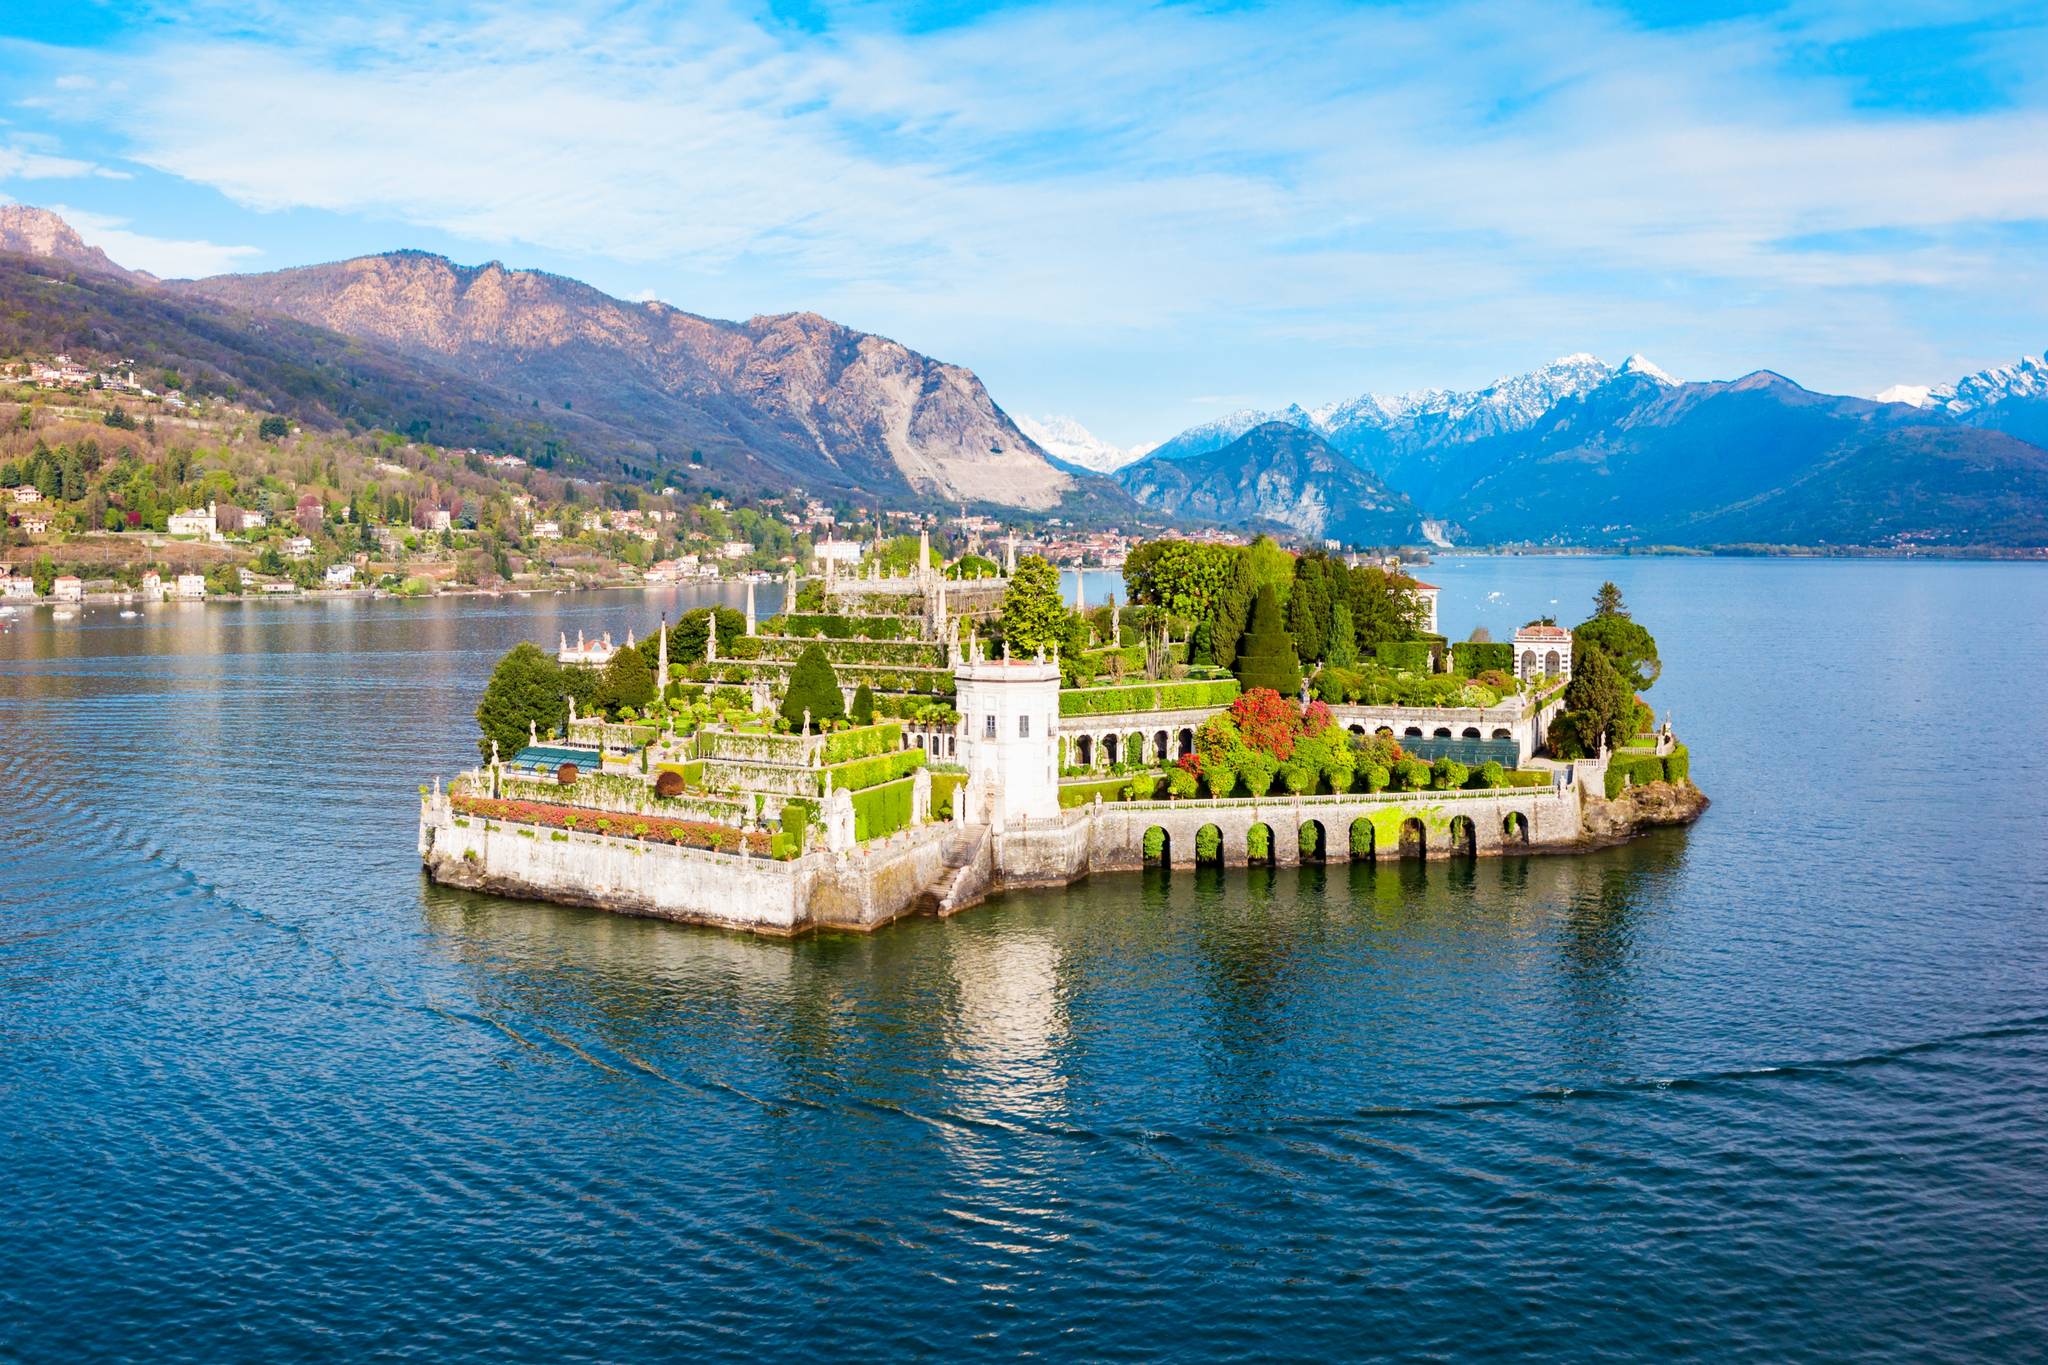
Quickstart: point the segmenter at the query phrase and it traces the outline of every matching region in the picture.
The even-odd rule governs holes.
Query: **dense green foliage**
[[[1120,686],[1063,690],[1060,695],[1060,712],[1063,717],[1159,710],[1192,709],[1227,705],[1239,695],[1241,685],[1234,679],[1134,684]]]
[[[1348,602],[1340,601],[1332,604],[1328,639],[1322,659],[1326,667],[1342,669],[1354,666],[1358,658],[1358,644],[1353,614]]]
[[[1300,661],[1292,638],[1286,629],[1279,600],[1271,584],[1260,588],[1254,603],[1249,625],[1238,653],[1235,671],[1240,682],[1246,689],[1269,688],[1286,697],[1299,692],[1302,679]]]
[[[873,725],[875,718],[875,706],[873,692],[868,683],[864,681],[857,686],[848,718],[856,725],[863,726]]]
[[[1500,642],[1467,642],[1458,642],[1452,646],[1453,668],[1458,674],[1469,677],[1490,671],[1511,675],[1514,670],[1514,657],[1512,644]]]
[[[488,762],[495,739],[502,758],[509,759],[527,745],[530,725],[545,735],[567,722],[567,707],[564,671],[554,658],[529,641],[520,643],[499,660],[475,712],[481,733],[478,744],[481,757]]]
[[[762,622],[764,633],[806,638],[891,640],[919,638],[921,622],[916,618],[899,616],[855,616],[821,613],[785,613]],[[725,622],[720,620],[721,638],[724,638]]]
[[[900,725],[887,723],[832,733],[824,742],[822,756],[825,765],[832,765],[877,754],[891,753],[902,748],[902,729]]]
[[[921,749],[912,748],[855,760],[828,768],[825,772],[833,787],[857,791],[893,781],[913,773],[915,769],[924,765],[925,755]]]
[[[840,719],[844,714],[844,701],[835,671],[821,648],[814,644],[806,647],[791,673],[789,684],[780,708],[781,717],[794,728],[804,725],[807,715],[811,724],[815,725],[827,719]]]
[[[1619,674],[1625,686],[1632,691],[1642,691],[1653,685],[1662,670],[1655,640],[1645,628],[1624,616],[1594,617],[1573,630],[1574,673],[1586,656],[1595,653],[1603,655]]]
[[[1564,704],[1568,712],[1580,713],[1578,740],[1590,748],[1604,737],[1611,746],[1628,738],[1633,732],[1634,699],[1621,675],[1602,650],[1590,649],[1582,657],[1574,657],[1572,676],[1565,689]]]
[[[654,699],[655,687],[654,669],[649,665],[646,655],[638,648],[628,649],[620,648],[601,672],[596,694],[597,703],[603,710],[614,714],[625,708],[643,709]]]
[[[855,820],[855,838],[864,841],[885,837],[907,827],[911,822],[913,798],[913,778],[899,781],[854,792],[852,798]]]
[[[1431,670],[1431,646],[1427,640],[1378,640],[1372,646],[1375,659],[1382,667],[1397,671],[1425,673]]]

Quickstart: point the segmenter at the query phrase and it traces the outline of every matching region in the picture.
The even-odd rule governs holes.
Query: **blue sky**
[[[1581,349],[1614,361],[1639,350],[1682,378],[1727,377],[1765,366],[1834,392],[1943,380],[2048,344],[2048,6],[1944,3],[1227,5],[909,4],[364,3],[69,1],[0,13],[0,197],[57,208],[119,261],[169,275],[264,269],[406,246],[551,270],[716,317],[811,309],[974,368],[1013,413],[1072,415],[1119,444],[1157,439],[1233,408],[1319,402],[1429,385],[1473,386]]]

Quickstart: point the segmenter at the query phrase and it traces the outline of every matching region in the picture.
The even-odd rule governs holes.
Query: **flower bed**
[[[769,836],[761,832],[746,832],[721,825],[649,815],[610,815],[585,808],[522,800],[503,800],[459,795],[451,798],[452,810],[477,818],[599,834],[722,852],[737,852],[743,847],[757,856],[769,852]]]

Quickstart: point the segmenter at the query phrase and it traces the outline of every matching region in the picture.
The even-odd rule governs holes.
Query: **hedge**
[[[1514,666],[1513,645],[1503,642],[1460,642],[1452,646],[1454,672],[1470,677],[1489,670],[1512,675]]]
[[[1371,646],[1374,657],[1383,666],[1397,671],[1430,672],[1431,644],[1425,640],[1407,641],[1380,641]]]
[[[773,618],[763,624],[769,631],[794,637],[819,637],[838,640],[852,639],[885,640],[915,639],[922,625],[921,619],[896,616],[866,616],[852,617],[836,614],[792,613]]]
[[[1689,783],[1689,750],[1683,745],[1677,745],[1665,758],[1665,770],[1666,780],[1676,784]]]
[[[966,783],[966,774],[957,772],[950,773],[934,772],[931,779],[932,784],[931,791],[933,819],[944,820],[952,818],[955,794]]]
[[[908,775],[924,764],[926,757],[923,750],[912,748],[836,765],[825,769],[833,787],[858,791],[894,781]]]
[[[907,779],[855,792],[852,797],[855,819],[855,837],[858,842],[884,837],[909,826],[912,814],[913,780]],[[910,751],[922,758],[920,751]]]
[[[875,725],[832,733],[824,742],[823,763],[831,765],[903,749],[901,725],[891,723]]]
[[[1211,681],[1150,683],[1083,689],[1064,689],[1060,694],[1060,715],[1079,716],[1149,711],[1226,707],[1236,699],[1241,689],[1235,678]]]
[[[1605,781],[1605,794],[1609,800],[1616,799],[1629,784],[1639,785],[1664,780],[1666,773],[1664,760],[1654,755],[1633,756],[1617,753],[1609,761]]]
[[[1097,794],[1106,802],[1113,802],[1125,799],[1123,793],[1129,782],[1124,776],[1115,778],[1062,784],[1059,789],[1059,803],[1062,808],[1074,808],[1091,804]]]

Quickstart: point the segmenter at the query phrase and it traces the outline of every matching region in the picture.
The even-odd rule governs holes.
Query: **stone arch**
[[[1522,670],[1524,677],[1531,677],[1535,676],[1537,657],[1533,650],[1525,649],[1521,656]]]
[[[1112,733],[1103,736],[1101,742],[1103,760],[1105,764],[1113,765],[1119,761],[1119,753],[1120,745],[1119,736]]]
[[[1171,835],[1163,826],[1153,825],[1145,830],[1142,843],[1143,861],[1148,866],[1171,867]]]
[[[1184,727],[1179,731],[1177,739],[1178,752],[1177,757],[1188,757],[1194,753],[1194,730],[1190,727]]]
[[[1221,865],[1223,861],[1223,835],[1219,826],[1212,823],[1201,826],[1195,833],[1195,860],[1198,865]]]
[[[1420,726],[1411,725],[1404,728],[1402,735],[1403,738],[1414,738],[1418,739],[1424,737],[1424,733]]]
[[[1144,763],[1146,752],[1146,738],[1142,731],[1133,731],[1127,738],[1124,749],[1126,763],[1134,765]]]
[[[1427,832],[1425,822],[1419,817],[1412,816],[1403,820],[1400,827],[1399,853],[1402,858],[1422,858],[1427,856]]]
[[[1395,733],[1391,725],[1383,724],[1374,729],[1375,736],[1382,736],[1390,738],[1394,737]]]
[[[1503,837],[1505,842],[1511,845],[1526,845],[1529,841],[1529,827],[1527,817],[1520,811],[1509,811],[1503,819]]]
[[[1084,734],[1077,737],[1075,741],[1076,751],[1078,758],[1078,767],[1093,767],[1094,747],[1094,741],[1092,736]]]
[[[1493,731],[1491,738],[1495,740],[1507,740],[1513,738],[1512,732],[1508,729],[1503,727],[1496,727]]]
[[[1472,740],[1478,740],[1482,738],[1482,733],[1478,727],[1472,726],[1468,726],[1463,729],[1461,733],[1461,738]]]
[[[1545,655],[1545,676],[1558,676],[1561,672],[1561,656],[1557,650],[1552,649]]]
[[[1271,866],[1276,860],[1275,840],[1271,826],[1263,822],[1255,822],[1247,829],[1246,865]]]
[[[1449,832],[1450,849],[1454,854],[1466,857],[1477,857],[1476,826],[1471,818],[1461,814],[1451,818]]]
[[[1439,726],[1434,729],[1433,738],[1448,739],[1453,737],[1451,729],[1447,726]]]
[[[1158,730],[1153,737],[1153,754],[1155,761],[1163,764],[1168,761],[1169,753],[1169,736],[1165,730]]]
[[[1354,723],[1348,726],[1348,732],[1353,735],[1363,737],[1366,733],[1363,724],[1358,723]]]
[[[1349,844],[1351,856],[1354,861],[1370,861],[1376,857],[1376,837],[1373,825],[1369,818],[1361,816],[1352,821],[1349,832]]]
[[[1329,855],[1327,832],[1322,822],[1317,819],[1310,819],[1300,825],[1298,833],[1298,847],[1301,860],[1305,862],[1322,862],[1327,860]]]

